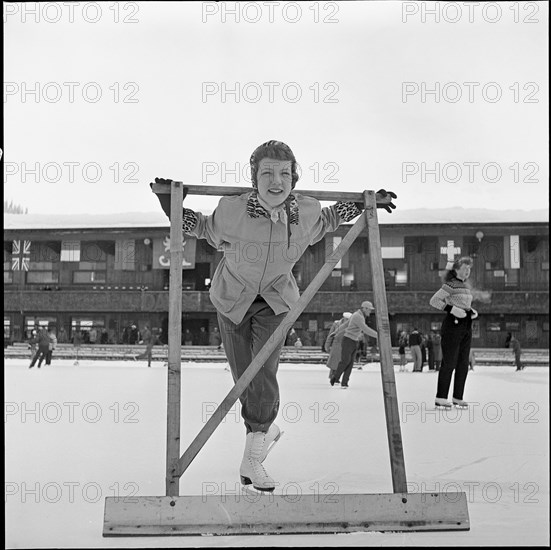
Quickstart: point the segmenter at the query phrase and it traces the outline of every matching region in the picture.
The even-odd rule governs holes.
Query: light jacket
[[[377,338],[377,333],[366,324],[364,315],[361,310],[357,310],[357,311],[353,313],[349,320],[347,327],[343,336],[354,341],[359,341],[364,333],[365,334],[372,337]]]
[[[337,370],[339,364],[341,360],[342,352],[342,341],[347,327],[349,323],[349,319],[342,319],[339,323],[330,333],[327,338],[325,345],[325,351],[329,353],[326,365],[330,370]]]
[[[297,206],[291,225],[279,221],[275,223],[268,217],[251,215],[249,192],[238,196],[222,197],[213,214],[208,216],[185,209],[187,218],[194,214],[196,221],[194,227],[185,229],[185,233],[206,240],[210,245],[224,253],[213,277],[210,290],[211,301],[219,312],[236,324],[240,323],[251,305],[258,295],[262,296],[276,315],[287,312],[299,300],[299,290],[291,271],[308,246],[319,242],[326,233],[335,231],[343,220],[338,212],[338,204],[322,209],[318,200],[293,192]]]

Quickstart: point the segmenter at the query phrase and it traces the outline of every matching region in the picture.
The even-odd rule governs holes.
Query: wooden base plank
[[[215,535],[344,533],[367,531],[425,531],[470,530],[467,502],[465,492],[447,493],[343,494],[339,495],[310,494],[302,495],[253,494],[245,492],[241,494],[167,497],[106,497],[103,536]]]

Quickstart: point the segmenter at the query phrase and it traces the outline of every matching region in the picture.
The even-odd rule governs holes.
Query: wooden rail
[[[252,187],[234,187],[205,185],[187,184],[180,182],[188,190],[187,195],[230,196],[234,196],[250,192]],[[297,190],[301,195],[308,196],[321,201],[350,201],[364,204],[364,194],[360,192],[329,191],[311,190]],[[152,188],[153,192],[157,194],[170,194],[170,185],[167,184],[153,183]],[[383,197],[376,192],[376,201],[378,206],[389,204],[392,200],[390,196]]]

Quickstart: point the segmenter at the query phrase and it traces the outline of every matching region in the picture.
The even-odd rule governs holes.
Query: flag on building
[[[17,240],[12,242],[12,270],[14,271],[18,270],[29,271],[31,241],[24,240],[24,241]]]
[[[153,239],[153,269],[170,269],[170,236],[166,235],[163,239]],[[186,236],[183,242],[183,252],[182,269],[195,269],[196,246],[197,238]]]
[[[80,262],[80,241],[70,240],[63,240],[61,244],[60,261],[63,262]]]

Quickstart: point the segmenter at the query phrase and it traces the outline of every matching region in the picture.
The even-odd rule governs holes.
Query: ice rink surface
[[[102,538],[104,499],[108,496],[158,496],[165,495],[166,370],[160,362],[147,369],[146,363],[81,361],[79,365],[56,359],[50,367],[28,369],[27,360],[5,360],[5,465],[6,548],[92,548],[330,546],[549,546],[549,369],[530,368],[518,373],[511,367],[477,367],[467,378],[465,399],[473,403],[469,410],[436,411],[433,405],[437,373],[395,372],[409,492],[466,492],[471,526],[468,532],[394,533],[362,533],[327,535],[296,535]],[[352,372],[349,390],[329,386],[326,366],[281,364],[279,377],[281,394],[280,411],[277,422],[286,433],[263,464],[278,483],[280,495],[392,492],[380,372],[377,364]],[[181,495],[219,494],[240,491],[239,470],[246,435],[236,404],[180,480]],[[223,364],[182,364],[182,453],[233,385],[231,376]]]

